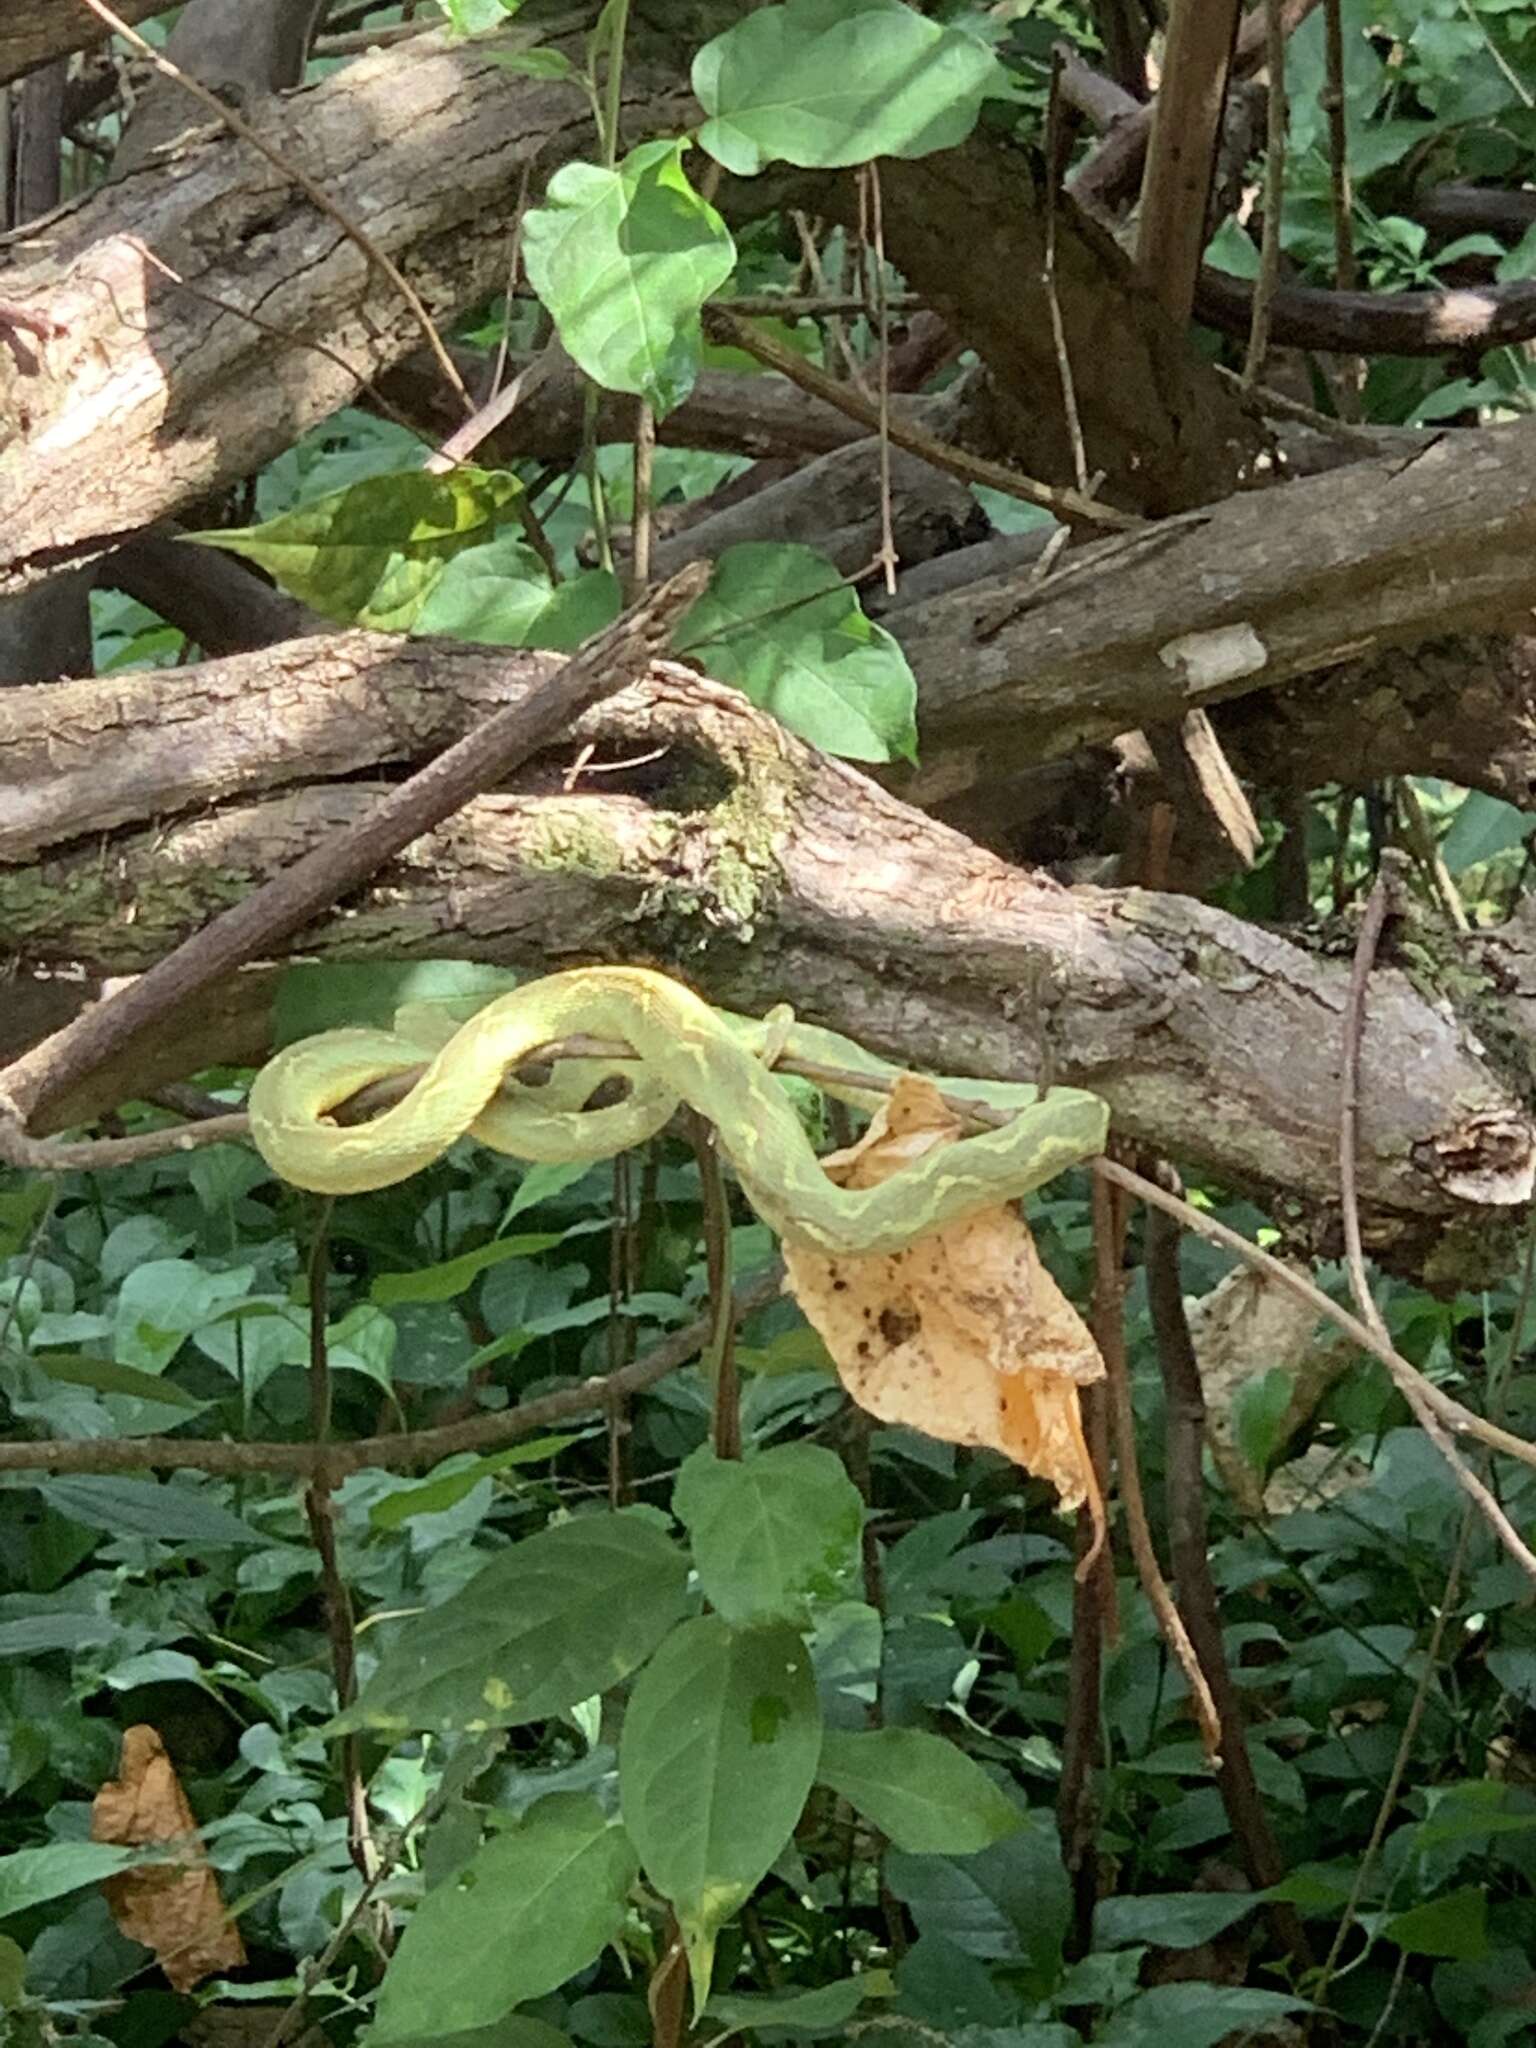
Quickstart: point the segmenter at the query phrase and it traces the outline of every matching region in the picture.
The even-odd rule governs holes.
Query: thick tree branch
[[[271,879],[267,886],[230,907],[138,980],[0,1074],[0,1111],[24,1126],[39,1104],[59,1095],[173,1011],[263,953],[278,949],[322,910],[341,900],[417,837],[453,815],[466,801],[528,758],[584,708],[641,672],[703,589],[708,577],[695,568],[650,592],[613,625],[587,642],[569,661],[474,733],[467,734],[399,787],[383,796],[354,824]]]
[[[270,164],[226,134],[182,144],[176,178],[154,165],[96,193],[50,226],[45,253],[7,274],[8,294],[45,310],[66,332],[43,346],[31,375],[0,350],[0,409],[18,424],[0,459],[0,594],[16,590],[255,470],[420,342],[417,320],[332,217],[323,216]],[[511,78],[473,44],[451,48],[433,34],[403,53],[364,57],[301,95],[263,105],[255,123],[266,140],[314,180],[409,276],[433,315],[445,318],[504,281],[507,245],[526,172],[543,177],[591,147],[590,113],[577,87]],[[683,77],[638,60],[626,67],[628,128],[685,129],[693,108]]]
[[[594,958],[653,960],[678,969],[716,999],[755,1013],[788,995],[802,1013],[929,1069],[1019,1077],[1043,1071],[1104,1092],[1123,1131],[1230,1181],[1325,1203],[1337,1177],[1337,1041],[1346,978],[1341,966],[1184,898],[1063,889],[1018,871],[787,736],[739,697],[663,663],[519,780],[540,795],[488,797],[406,852],[367,899],[305,934],[305,952],[326,957],[460,956],[545,966]],[[129,969],[157,959],[222,903],[369,811],[370,789],[352,782],[117,837],[109,864],[90,840],[37,868],[0,871],[0,942],[33,957],[79,957]],[[1375,979],[1366,1048],[1362,1196],[1377,1241],[1423,1244],[1468,1203],[1519,1204],[1531,1191],[1536,1131],[1516,1099],[1461,1038],[1454,1020],[1389,971]],[[667,754],[565,792],[564,771],[590,738],[605,762]]]
[[[1536,597],[1536,421],[1444,436],[1415,459],[1367,461],[1269,493],[1248,493],[1211,508],[1209,514],[1070,555],[1042,585],[1005,575],[939,598],[894,622],[921,687],[925,731],[946,794],[993,776],[1001,759],[1014,764],[1156,722],[1434,635],[1519,622]],[[925,802],[934,786],[918,774],[914,798]]]

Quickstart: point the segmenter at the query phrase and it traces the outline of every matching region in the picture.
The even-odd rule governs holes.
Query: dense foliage
[[[1278,2038],[1329,2013],[1339,2042],[1517,2041],[1536,2029],[1536,1624],[1525,1574],[1495,1546],[1380,1368],[1355,1356],[1299,1416],[1288,1369],[1252,1374],[1232,1400],[1229,1432],[1255,1487],[1308,1446],[1306,1504],[1251,1515],[1208,1467],[1212,1570],[1259,1790],[1287,1875],[1258,1898],[1242,1873],[1181,1678],[1117,1534],[1117,1630],[1104,1646],[1096,1901],[1074,1900],[1054,1817],[1073,1685],[1074,1530],[1012,1466],[860,1417],[792,1304],[774,1299],[739,1331],[741,1460],[718,1456],[707,1371],[687,1363],[634,1396],[402,1472],[382,1460],[306,1485],[293,1471],[5,1473],[0,1498],[0,1751],[9,1816],[0,1868],[0,1998],[10,2036],[158,2048],[204,2003],[257,2002],[338,2042],[454,2041],[517,2048],[871,2036],[894,2047],[1039,2048]],[[493,1418],[644,1358],[711,1308],[698,1166],[672,1137],[616,1168],[526,1170],[471,1143],[407,1187],[324,1206],[293,1194],[240,1144],[113,1170],[0,1175],[0,1387],[12,1436],[215,1438],[293,1447]],[[710,299],[795,286],[792,234],[725,227],[702,166],[848,165],[951,146],[983,118],[1041,139],[1053,38],[1096,36],[1068,7],[936,8],[798,0],[753,12],[695,59],[702,128],[621,151],[608,81],[622,62],[625,8],[608,0],[587,63],[511,47],[509,76],[585,75],[605,157],[561,170],[524,225],[528,297],[479,309],[462,337],[525,344],[554,327],[588,377],[666,414],[704,363],[745,360],[704,338]],[[411,437],[362,411],[342,413],[256,480],[252,525],[213,533],[332,619],[499,644],[569,648],[620,609],[612,533],[634,519],[632,449],[594,445],[565,473],[421,475]],[[1536,275],[1536,237],[1432,239],[1411,208],[1425,174],[1519,185],[1536,173],[1536,11],[1510,0],[1342,1],[1358,256],[1374,289],[1411,289],[1478,262],[1507,280]],[[754,543],[727,554],[681,641],[816,744],[864,762],[913,754],[914,686],[898,647],[814,550]],[[99,1889],[128,1859],[90,1838],[92,1800],[141,1722],[165,1741],[247,1951],[246,1967],[173,1994]],[[1506,1278],[1477,1295],[1381,1282],[1391,1335],[1411,1361],[1524,1434],[1536,1433],[1526,1255],[1511,1249]],[[1334,252],[1320,10],[1294,36],[1284,246],[1300,277],[1326,281]],[[1467,362],[1376,359],[1363,386],[1367,418],[1397,424],[1529,408],[1532,370],[1523,346]],[[1508,908],[1526,882],[1524,814],[1428,780],[1411,791],[1472,916]],[[453,965],[300,970],[284,995],[286,1037],[496,979]],[[1341,912],[1379,850],[1376,815],[1326,788],[1310,810],[1312,907]],[[1165,1397],[1132,1230],[1126,1329],[1154,1536],[1162,1542]],[[1076,1301],[1093,1289],[1089,1185],[1074,1175],[1030,1205],[1046,1262]],[[169,665],[181,635],[125,597],[95,598],[100,667]],[[661,512],[705,495],[746,460],[659,448],[650,489]],[[737,1205],[729,1261],[738,1285],[769,1265],[772,1239]],[[1264,1243],[1272,1221],[1215,1186],[1196,1202]],[[1183,1285],[1206,1296],[1233,1262],[1189,1238]],[[502,26],[504,0],[441,0],[466,34]],[[1516,1526],[1536,1525],[1536,1481],[1522,1468],[1500,1484]],[[1229,221],[1212,257],[1250,276],[1254,240]],[[1229,895],[1263,917],[1275,883],[1264,863]],[[815,362],[832,346],[809,319],[775,329]],[[215,1072],[202,1085],[238,1105],[246,1076]],[[1000,524],[1046,516],[983,492]],[[164,1109],[129,1105],[126,1134],[165,1123]],[[862,315],[840,337],[863,357],[876,340]]]

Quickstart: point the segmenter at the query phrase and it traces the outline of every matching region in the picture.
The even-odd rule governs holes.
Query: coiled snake
[[[336,1196],[395,1185],[428,1166],[467,1133],[496,1150],[533,1162],[598,1161],[638,1144],[662,1129],[681,1102],[708,1119],[756,1212],[779,1236],[836,1255],[895,1251],[939,1226],[1019,1197],[1103,1149],[1109,1112],[1097,1097],[1076,1089],[1055,1088],[1043,1099],[1032,1085],[943,1079],[944,1092],[1011,1113],[1007,1122],[923,1154],[875,1188],[845,1190],[828,1178],[772,1065],[785,1055],[838,1073],[839,1080],[816,1085],[864,1110],[878,1107],[900,1070],[839,1035],[774,1014],[761,1021],[719,1012],[665,974],[633,967],[587,967],[538,978],[490,1002],[445,1038],[414,1009],[402,1012],[394,1032],[354,1027],[326,1032],[281,1051],[257,1076],[248,1101],[253,1141],[277,1175],[298,1187]],[[545,1086],[531,1087],[508,1075],[541,1048],[576,1035],[626,1043],[634,1060],[565,1059]],[[329,1112],[366,1086],[420,1066],[426,1068],[404,1099],[367,1122],[342,1127]],[[629,1084],[622,1102],[583,1109],[597,1084],[614,1076]]]

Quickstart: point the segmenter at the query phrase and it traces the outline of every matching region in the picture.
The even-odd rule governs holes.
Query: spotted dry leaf
[[[117,1926],[125,1936],[153,1950],[174,1990],[187,1991],[208,1975],[240,1967],[247,1961],[239,1931],[226,1912],[216,1879],[197,1834],[196,1823],[164,1745],[154,1728],[140,1723],[124,1733],[118,1778],[102,1785],[92,1806],[92,1840],[131,1847],[177,1841],[181,1850],[175,1862],[144,1866],[104,1880],[103,1888]]]
[[[908,1425],[941,1440],[996,1449],[1056,1488],[1063,1511],[1089,1504],[1098,1522],[1103,1511],[1082,1431],[1078,1387],[1103,1376],[1104,1364],[1085,1324],[1041,1263],[1029,1229],[1012,1205],[1002,1205],[922,1236],[900,1252],[834,1257],[787,1241],[785,1253],[790,1285],[807,1317],[823,1338],[851,1398],[883,1421]],[[929,1080],[903,1075],[858,1144],[823,1161],[830,1178],[851,1189],[877,1185],[936,1146],[958,1141],[964,1127]]]

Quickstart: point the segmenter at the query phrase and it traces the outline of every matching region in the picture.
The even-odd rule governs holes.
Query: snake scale
[[[683,1103],[707,1119],[755,1210],[779,1236],[835,1256],[896,1250],[939,1227],[1026,1194],[1103,1149],[1109,1112],[1099,1097],[1064,1087],[1041,1096],[1032,1085],[940,1078],[944,1092],[1009,1114],[1006,1122],[923,1154],[875,1188],[845,1190],[828,1178],[772,1065],[780,1057],[809,1062],[847,1077],[817,1085],[863,1110],[877,1109],[901,1071],[838,1034],[794,1021],[783,1011],[759,1021],[715,1010],[666,974],[634,967],[587,967],[533,980],[493,1000],[452,1030],[421,1016],[422,1006],[399,1013],[394,1031],[354,1027],[325,1032],[281,1051],[257,1075],[248,1101],[252,1139],[279,1177],[303,1189],[336,1196],[391,1186],[424,1169],[466,1134],[497,1150],[532,1162],[565,1163],[609,1158],[657,1133]],[[628,1044],[635,1060],[564,1059],[542,1087],[507,1078],[520,1063],[556,1041],[578,1036]],[[426,1065],[406,1097],[367,1122],[339,1126],[329,1114],[360,1089]],[[615,1076],[628,1083],[623,1101],[584,1109],[596,1085]]]

